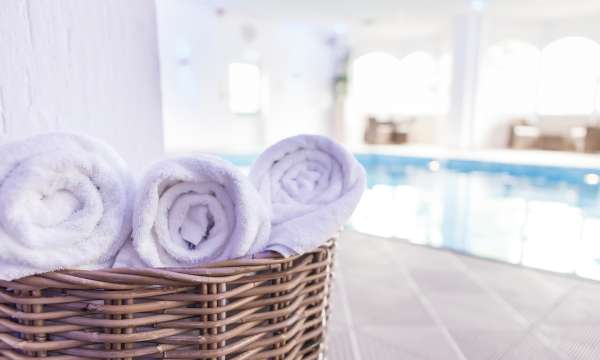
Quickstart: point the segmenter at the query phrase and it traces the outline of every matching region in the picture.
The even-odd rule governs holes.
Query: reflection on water
[[[528,171],[518,174],[501,171],[461,171],[443,164],[430,162],[425,164],[396,166],[385,164],[365,164],[368,170],[370,185],[351,221],[351,226],[359,231],[385,237],[398,237],[417,243],[446,248],[492,259],[563,273],[574,273],[580,276],[600,280],[600,206],[598,202],[598,181],[592,181],[595,174],[550,176],[544,172],[532,173]]]

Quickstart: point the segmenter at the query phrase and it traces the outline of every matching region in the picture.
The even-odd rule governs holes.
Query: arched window
[[[544,115],[591,114],[598,105],[598,87],[600,83],[600,45],[595,41],[582,37],[567,37],[552,42],[543,49],[542,54],[541,79],[539,97],[539,112]]]
[[[355,60],[352,67],[351,88],[351,95],[355,106],[363,112],[376,115],[407,115],[436,114],[445,112],[447,100],[446,76],[449,69],[442,60],[438,61],[430,54],[423,52],[412,52],[401,60],[392,55],[381,52],[374,52],[361,56]]]
[[[351,81],[352,91],[351,95],[355,106],[363,112],[378,115],[387,115],[396,111],[397,107],[400,82],[401,80],[399,75],[400,61],[392,55],[381,52],[373,52],[361,56],[354,61],[352,66]]]
[[[260,109],[260,103],[261,77],[260,68],[254,64],[242,63],[231,63],[229,66],[229,107],[231,112],[235,114],[252,114],[257,113]]]
[[[506,40],[489,47],[483,55],[483,59],[480,88],[480,103],[484,112],[488,114],[521,115],[531,114],[536,111],[536,107],[540,70],[541,52],[533,45],[524,42],[512,40]]]
[[[418,51],[411,53],[402,59],[400,65],[400,73],[401,83],[399,87],[400,92],[399,97],[399,109],[401,113],[413,115],[414,114],[436,114],[445,112],[445,90],[442,79],[444,76],[442,66],[442,61],[436,61],[433,56],[427,53]]]

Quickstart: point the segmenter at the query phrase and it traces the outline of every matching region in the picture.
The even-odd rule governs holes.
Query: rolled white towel
[[[160,267],[175,266],[189,266],[244,256],[261,250],[269,239],[270,226],[266,206],[247,178],[236,168],[224,160],[208,156],[196,156],[171,159],[162,161],[154,165],[143,178],[134,208],[133,233],[133,247],[143,262],[148,266]],[[119,255],[119,260],[115,263],[115,267],[139,263],[125,255]]]
[[[316,248],[337,232],[351,215],[358,203],[366,186],[366,177],[364,169],[351,153],[332,140],[319,135],[299,135],[279,141],[260,155],[250,170],[250,179],[270,207],[272,227],[268,249],[276,251],[286,256],[301,253]]]
[[[114,256],[130,234],[132,181],[125,163],[112,149],[100,141],[84,136],[65,133],[51,133],[35,136],[24,141],[7,144],[0,147],[0,279],[11,280],[34,274],[66,268],[85,268],[110,267]]]

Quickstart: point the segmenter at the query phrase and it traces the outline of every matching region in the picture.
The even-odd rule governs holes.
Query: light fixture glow
[[[260,83],[261,77],[260,68],[254,64],[242,63],[231,63],[229,66],[229,108],[232,113],[241,114],[250,114],[257,113],[260,109]]]
[[[598,185],[600,182],[600,176],[596,174],[592,173],[589,173],[584,176],[584,180],[586,184],[591,185]]]
[[[440,167],[440,163],[438,161],[434,160],[433,160],[428,163],[428,167],[430,171],[435,172],[439,171]]]

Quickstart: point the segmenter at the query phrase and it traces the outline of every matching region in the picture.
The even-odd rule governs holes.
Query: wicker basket
[[[333,240],[313,252],[286,259],[272,257],[244,260],[232,260],[195,268],[141,269],[110,269],[99,271],[58,271],[9,282],[0,280],[0,359],[50,358],[59,360],[76,359],[147,359],[160,358],[185,359],[317,359],[324,353],[324,341],[334,244]]]

